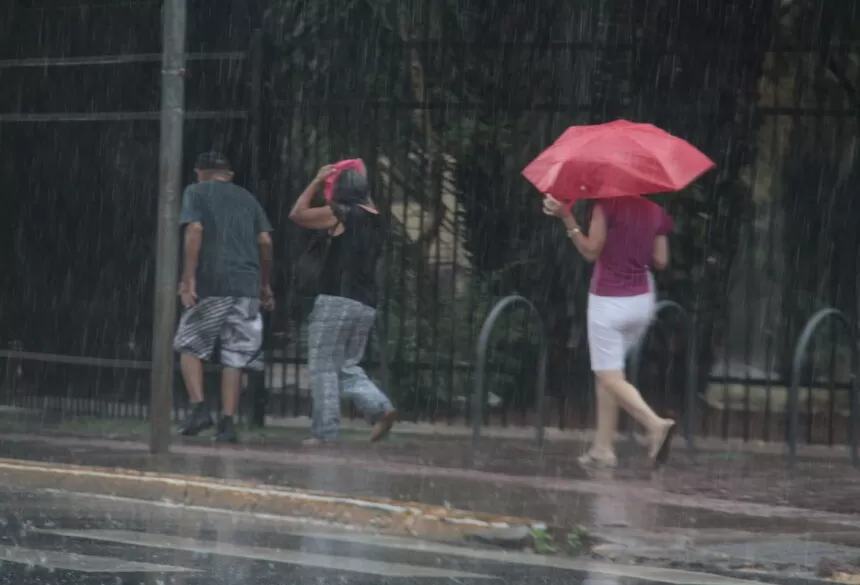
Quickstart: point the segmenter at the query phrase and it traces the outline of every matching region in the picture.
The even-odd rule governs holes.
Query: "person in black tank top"
[[[377,301],[377,268],[382,251],[383,235],[382,221],[378,213],[371,212],[362,207],[333,203],[331,207],[343,230],[341,234],[331,238],[328,250],[321,273],[321,292],[326,295],[348,298],[375,309]]]
[[[305,441],[304,445],[315,445],[337,440],[339,432],[341,395],[350,398],[372,426],[371,441],[378,441],[388,434],[396,419],[396,412],[387,396],[372,382],[360,366],[369,336],[375,321],[377,298],[377,268],[382,253],[385,231],[382,219],[369,196],[367,180],[363,173],[353,170],[337,171],[330,165],[322,168],[295,203],[290,218],[300,226],[317,230],[327,230],[330,238],[329,246],[321,267],[320,290],[310,316],[308,358],[313,405],[312,412],[311,438]],[[331,198],[324,207],[311,208],[311,201],[326,179],[336,173]]]

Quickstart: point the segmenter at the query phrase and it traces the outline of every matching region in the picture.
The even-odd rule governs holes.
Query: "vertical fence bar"
[[[18,375],[21,364],[20,358],[16,357],[7,357],[6,361],[5,382],[7,397],[7,403],[11,406],[20,406],[17,398],[19,394],[18,383]],[[16,340],[11,343],[10,348],[12,352],[23,352],[23,342]]]
[[[855,268],[854,292],[856,305],[853,324],[855,334],[851,344],[852,349],[851,356],[851,381],[849,390],[850,396],[848,430],[848,440],[852,462],[855,468],[860,467],[860,455],[858,455],[858,431],[860,431],[860,397],[858,393],[860,389],[860,335],[860,288],[860,256],[855,255],[854,270]],[[855,154],[855,163],[860,162],[860,148]],[[857,120],[860,124],[860,107],[857,111]]]
[[[261,135],[262,80],[263,58],[263,37],[260,29],[255,29],[252,34],[250,46],[250,60],[251,64],[249,120],[250,124],[249,137],[251,158],[250,163],[250,170],[251,188],[259,197],[260,182],[261,184],[260,167]]]
[[[698,370],[696,324],[694,318],[688,315],[687,325],[688,343],[687,359],[686,396],[684,427],[684,431],[688,455],[692,457],[695,453],[695,440],[699,397],[697,392],[698,380]]]
[[[483,284],[480,280],[472,278],[473,274],[470,270],[469,277],[468,297],[466,300],[469,331],[469,339],[474,339],[478,328],[479,301],[484,291]],[[473,143],[477,143],[480,135],[478,122],[483,111],[477,106],[471,111],[474,118],[470,138]],[[473,414],[470,401],[464,394],[464,423],[468,426],[472,420]],[[463,385],[464,389],[469,387],[469,382],[476,383],[473,373],[468,371],[464,374]],[[459,95],[463,95],[466,90],[466,82],[460,74],[460,91]],[[474,205],[476,196],[474,189],[465,196],[472,198],[468,205]],[[449,404],[453,403],[454,388],[451,388]],[[475,48],[475,51],[481,51],[485,49]],[[468,226],[464,224],[464,228],[468,229]]]
[[[751,440],[752,424],[752,386],[753,382],[749,366],[753,363],[753,357],[756,352],[757,342],[753,340],[753,327],[748,325],[745,329],[744,336],[744,350],[746,369],[745,367],[744,408],[742,423],[742,437],[745,442]],[[757,250],[761,240],[758,236],[757,223],[758,208],[753,213],[753,218],[748,228],[747,241],[747,250]],[[753,315],[748,314],[753,305],[756,292],[755,282],[753,278],[748,277],[744,293],[746,299],[747,323],[753,323]],[[750,169],[750,188],[754,197],[757,183],[758,165],[754,157]],[[751,111],[750,117],[753,128],[759,128],[761,124],[759,112],[755,101],[750,105]],[[765,361],[764,370],[769,373],[765,376],[769,379],[770,364]]]
[[[185,70],[186,0],[166,0],[163,10],[163,44],[159,179],[158,220],[156,242],[156,265],[153,336],[153,365],[151,377],[150,419],[151,425],[150,449],[153,454],[165,453],[169,450],[173,380],[173,350],[171,342],[175,325],[177,297],[177,276],[179,265],[179,226],[178,217],[182,172],[183,136],[185,89],[184,80]]]
[[[261,127],[263,47],[263,37],[260,29],[255,29],[252,34],[250,49],[251,75],[250,84],[249,131],[250,153],[250,181],[252,191],[257,197],[261,197],[260,154],[261,148]],[[266,370],[271,368],[271,315],[264,313],[264,331],[262,348],[264,367],[263,372],[251,371],[247,376],[251,399],[251,424],[256,427],[264,427],[268,399],[266,387]]]
[[[860,431],[860,396],[857,395],[860,390],[860,339],[857,338],[857,334],[860,329],[855,321],[854,338],[851,344],[851,381],[849,389],[850,395],[848,434],[848,441],[851,454],[852,465],[856,468],[860,467],[860,454],[858,454],[858,431]]]
[[[402,403],[405,397],[401,374],[401,366],[403,353],[401,344],[404,325],[401,312],[400,318],[396,318],[395,309],[395,301],[398,297],[398,292],[402,292],[403,273],[402,255],[404,251],[403,241],[396,243],[395,238],[390,235],[385,250],[385,312],[384,321],[386,332],[385,338],[388,364],[388,384],[386,388],[390,395],[395,394],[396,400]],[[377,157],[385,156],[385,163],[378,159],[375,163],[381,167],[386,165],[387,185],[385,216],[388,225],[393,225],[396,217],[394,210],[396,189],[395,160],[396,151],[385,154],[385,149],[379,148]],[[376,118],[381,120],[388,119],[380,136],[380,141],[385,140],[387,144],[393,144],[397,136],[398,122],[394,106],[380,104],[376,111]],[[393,50],[387,53],[388,61],[379,68],[386,71],[389,79],[397,80],[398,51]],[[401,279],[400,286],[394,279],[395,272],[394,267],[399,261]],[[391,340],[397,340],[392,351]],[[399,302],[404,302],[402,293]],[[401,258],[397,258],[397,253],[401,254]],[[396,325],[396,332],[392,332]]]
[[[454,388],[456,377],[455,369],[457,364],[458,328],[459,305],[462,300],[459,296],[459,283],[460,273],[463,269],[459,262],[460,252],[460,242],[463,231],[460,224],[461,216],[458,208],[461,204],[460,193],[457,194],[453,216],[453,234],[452,257],[449,298],[450,306],[450,326],[448,338],[450,345],[447,375],[445,385],[445,422],[450,425],[453,418],[453,404]],[[461,161],[452,162],[451,189],[456,193],[456,173],[458,169],[455,165],[459,165]]]

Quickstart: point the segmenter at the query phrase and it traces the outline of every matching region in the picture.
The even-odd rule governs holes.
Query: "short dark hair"
[[[200,171],[223,171],[232,172],[232,168],[230,163],[226,157],[220,153],[215,151],[209,151],[198,155],[195,162],[194,169]]]
[[[333,193],[332,200],[337,203],[348,205],[352,205],[366,203],[369,201],[369,195],[368,182],[366,176],[354,170],[350,169],[340,173],[333,187]]]

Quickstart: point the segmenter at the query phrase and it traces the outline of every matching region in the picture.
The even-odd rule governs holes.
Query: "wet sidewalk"
[[[625,459],[631,466],[598,477],[586,475],[577,466],[570,445],[549,445],[540,451],[523,441],[487,441],[473,455],[463,440],[395,437],[387,443],[370,446],[361,435],[346,437],[339,446],[310,449],[299,446],[298,437],[247,436],[243,446],[214,446],[204,439],[175,443],[169,456],[152,458],[144,441],[125,438],[106,439],[23,433],[0,435],[0,457],[32,461],[69,463],[242,480],[277,486],[414,502],[492,514],[526,517],[557,526],[597,525],[628,526],[646,530],[696,528],[757,530],[775,533],[834,529],[838,527],[859,528],[860,488],[850,465],[806,460],[790,475],[779,462],[765,456],[720,457],[705,453],[689,462],[679,453],[666,469],[658,473],[634,464],[638,459],[635,452]],[[604,498],[611,498],[615,512],[595,511]]]
[[[396,429],[389,441],[376,445],[368,445],[365,427],[346,428],[339,446],[309,450],[299,445],[307,431],[299,425],[288,427],[270,427],[245,433],[240,447],[221,447],[204,453],[209,457],[229,452],[233,461],[236,451],[250,454],[248,458],[261,460],[260,468],[236,471],[237,475],[250,474],[259,480],[295,481],[290,470],[283,470],[279,467],[311,455],[334,459],[325,465],[340,465],[340,460],[365,462],[369,465],[410,469],[405,474],[437,477],[454,475],[463,480],[489,477],[476,472],[498,476],[492,481],[525,482],[547,487],[565,480],[581,481],[589,479],[576,464],[576,457],[585,447],[581,440],[550,438],[543,449],[537,449],[531,436],[513,438],[500,436],[484,437],[473,452],[469,436],[443,433],[452,429],[440,425],[438,434],[430,436],[412,432],[408,425]],[[699,451],[693,460],[687,457],[681,441],[677,441],[670,462],[657,479],[643,465],[643,449],[626,441],[618,443],[622,466],[614,475],[614,479],[626,484],[651,486],[655,480],[661,493],[687,497],[715,499],[730,504],[760,504],[860,515],[860,472],[852,468],[844,450],[814,448],[812,456],[801,458],[793,472],[786,469],[779,445],[745,445],[712,443]],[[146,442],[148,430],[146,423],[123,420],[82,420],[51,425],[42,420],[26,425],[19,416],[12,424],[0,424],[1,428],[32,438],[66,436],[82,438]],[[212,448],[211,439],[206,437],[188,440],[176,437],[174,453],[181,454],[183,448]],[[340,489],[337,477],[319,489]],[[347,488],[354,490],[363,489],[360,482],[351,481]],[[398,498],[397,488],[391,488],[392,497]],[[210,462],[199,464],[206,467],[218,466]]]

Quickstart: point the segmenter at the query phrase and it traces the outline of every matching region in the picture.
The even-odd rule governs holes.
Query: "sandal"
[[[675,421],[669,420],[667,425],[665,425],[661,431],[661,435],[656,436],[657,440],[653,444],[657,446],[652,455],[654,466],[656,469],[667,462],[671,448],[671,444],[677,426]]]
[[[578,457],[577,461],[581,467],[588,469],[613,469],[617,467],[617,458],[613,455],[600,457],[593,455],[591,451],[586,451],[585,453]]]

